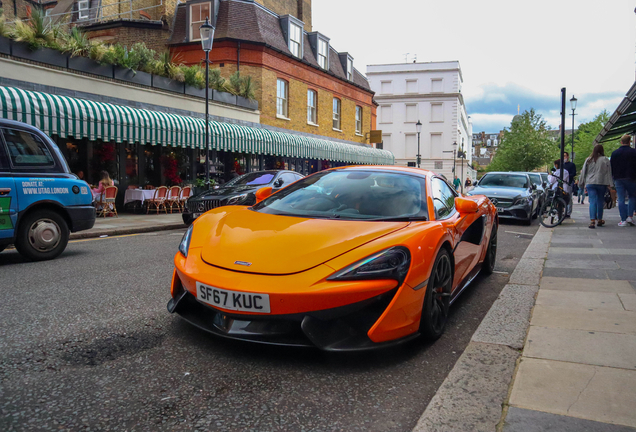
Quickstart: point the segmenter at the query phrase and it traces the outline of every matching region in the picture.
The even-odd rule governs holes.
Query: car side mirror
[[[537,185],[536,184],[532,184],[532,190],[536,190],[537,189]]]
[[[281,177],[274,182],[274,187],[278,188],[282,186],[284,183],[284,181]]]
[[[475,213],[478,211],[478,204],[474,200],[467,198],[459,197],[455,197],[455,206],[460,215]]]
[[[265,187],[258,189],[255,194],[256,202],[257,203],[261,202],[262,201],[272,195],[273,189],[272,187]]]

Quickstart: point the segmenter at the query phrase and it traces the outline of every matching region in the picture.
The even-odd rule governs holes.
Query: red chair
[[[166,201],[166,207],[170,206],[170,213],[172,214],[174,206],[178,210],[176,211],[181,212],[180,199],[181,188],[178,186],[173,186],[169,189]]]
[[[185,204],[187,200],[191,194],[192,187],[191,185],[187,185],[182,188],[180,194],[180,207],[183,212],[185,208]]]
[[[165,186],[160,186],[154,190],[154,194],[153,198],[146,200],[147,206],[147,215],[152,205],[156,209],[157,215],[162,207],[167,215],[166,203],[167,187]]]
[[[103,192],[100,200],[98,203],[101,209],[98,209],[97,216],[105,217],[108,215],[115,215],[115,217],[118,217],[115,201],[117,196],[118,188],[115,186],[109,186],[105,188],[104,194]]]

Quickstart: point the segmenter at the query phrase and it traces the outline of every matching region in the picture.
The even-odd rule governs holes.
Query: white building
[[[463,81],[460,65],[458,61],[442,62],[389,64],[367,66],[367,75],[378,105],[377,129],[382,130],[383,148],[394,153],[396,165],[416,166],[418,147],[416,124],[419,120],[422,124],[420,136],[421,168],[427,169],[443,174],[452,182],[453,176],[453,149],[465,151],[462,184],[467,176],[476,179],[476,172],[468,166],[472,161],[472,125],[467,115],[461,90]],[[462,159],[456,158],[457,175],[462,176]]]

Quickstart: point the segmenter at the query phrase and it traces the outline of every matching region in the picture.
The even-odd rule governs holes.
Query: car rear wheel
[[[27,215],[20,223],[15,245],[20,254],[34,261],[48,260],[58,257],[64,250],[68,242],[70,233],[66,222],[62,216],[55,212],[50,210],[42,210]]]
[[[489,275],[493,273],[495,265],[497,249],[497,236],[498,226],[494,223],[490,239],[486,253],[486,256],[482,265],[482,272],[487,275]]]
[[[442,248],[438,254],[434,263],[424,300],[420,325],[420,331],[427,340],[433,341],[439,338],[444,332],[447,320],[450,303],[450,294],[452,286],[453,276],[452,264],[449,253],[446,249]]]

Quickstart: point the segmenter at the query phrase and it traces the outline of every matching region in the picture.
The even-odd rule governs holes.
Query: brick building
[[[175,13],[174,28],[169,44],[171,52],[181,61],[187,64],[200,64],[204,57],[197,30],[208,14],[216,27],[213,50],[210,55],[213,66],[220,67],[223,76],[228,77],[238,69],[242,75],[250,75],[256,83],[257,90],[255,95],[261,111],[261,123],[277,127],[321,136],[367,144],[375,111],[372,92],[365,77],[353,67],[353,57],[347,53],[335,51],[328,37],[311,29],[311,0],[213,0],[209,1],[193,0],[178,5]]]

